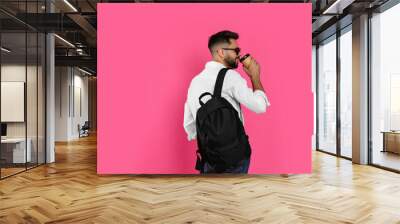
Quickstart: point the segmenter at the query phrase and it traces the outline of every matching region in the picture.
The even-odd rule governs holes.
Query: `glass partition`
[[[45,34],[16,18],[31,13],[43,13],[44,9],[45,1],[0,1],[0,6],[2,9],[13,10],[13,13],[6,13],[0,10],[0,45],[1,49],[0,60],[0,94],[0,111],[1,133],[0,156],[0,177],[1,179],[39,165],[45,163],[45,68],[45,62],[46,58],[45,45],[46,43]]]
[[[333,36],[324,42],[320,44],[318,48],[318,111],[318,149],[324,151],[336,154],[336,36]]]
[[[27,162],[31,162],[31,158],[32,152],[26,140],[26,83],[27,68],[26,63],[27,58],[26,37],[26,32],[4,33],[1,34],[1,45],[2,49],[1,64],[1,104],[0,108],[1,114],[1,126],[2,132],[0,149],[1,153],[2,168],[1,173],[2,177],[6,177],[25,170]]]

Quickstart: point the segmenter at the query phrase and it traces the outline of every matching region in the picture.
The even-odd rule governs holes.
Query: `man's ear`
[[[223,49],[219,48],[218,50],[217,48],[217,53],[219,57],[224,58],[224,53]]]

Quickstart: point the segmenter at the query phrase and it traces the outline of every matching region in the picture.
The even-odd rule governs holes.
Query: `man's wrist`
[[[257,76],[252,76],[251,79],[253,87],[253,91],[258,90],[264,91],[263,87],[261,83],[260,77],[259,75]]]
[[[252,81],[255,82],[259,82],[260,80],[260,76],[258,75],[255,75],[251,76]]]

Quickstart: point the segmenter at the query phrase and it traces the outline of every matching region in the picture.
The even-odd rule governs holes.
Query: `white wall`
[[[82,76],[83,73],[80,73],[78,69],[77,71],[75,68],[74,73],[74,83],[73,81],[74,90],[73,94],[75,95],[70,99],[74,99],[74,102],[70,102],[72,103],[70,104],[75,106],[71,108],[72,114],[71,125],[72,129],[70,135],[71,133],[72,138],[77,138],[79,137],[78,128],[78,124],[83,125],[85,121],[88,121],[88,77],[86,76]],[[81,111],[78,110],[81,109]]]
[[[26,70],[25,63],[24,65],[14,64],[7,64],[1,66],[1,81],[18,81],[25,82]],[[25,137],[25,123],[23,122],[8,122],[7,125],[7,136],[10,137]],[[32,68],[28,66],[28,71],[32,69]],[[0,109],[4,110],[7,108],[2,108]],[[30,74],[30,72],[27,73]]]
[[[56,125],[55,138],[56,141],[67,141],[79,138],[78,128],[78,124],[83,125],[88,119],[88,77],[78,70],[78,69],[70,67],[56,67],[55,98],[55,121]],[[81,105],[81,112],[80,114],[79,107]]]
[[[29,66],[25,67],[25,65],[13,64],[5,64],[1,66],[1,82],[15,82],[13,81],[21,82],[26,82],[26,74],[27,76],[28,80],[28,84],[36,86],[36,80],[32,76],[36,76],[36,66]],[[36,111],[36,88],[27,88],[27,104],[28,108],[27,109],[28,122],[33,122],[36,124],[37,116],[31,111]],[[25,137],[25,130],[26,122],[7,122],[7,137]],[[30,128],[33,127],[33,130],[36,130],[36,125],[35,127],[30,123],[28,125],[28,135],[34,131],[30,131]],[[2,110],[6,110],[6,108],[2,108]],[[35,104],[31,104],[32,101]]]
[[[68,141],[68,123],[69,111],[68,112],[69,105],[68,101],[69,99],[68,93],[70,91],[68,90],[70,81],[69,72],[69,67],[56,67],[55,70],[55,141]]]

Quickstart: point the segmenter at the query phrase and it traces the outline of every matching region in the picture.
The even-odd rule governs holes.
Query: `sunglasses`
[[[227,50],[231,50],[235,51],[236,54],[239,55],[241,50],[238,46],[237,48],[223,48],[221,49]]]

